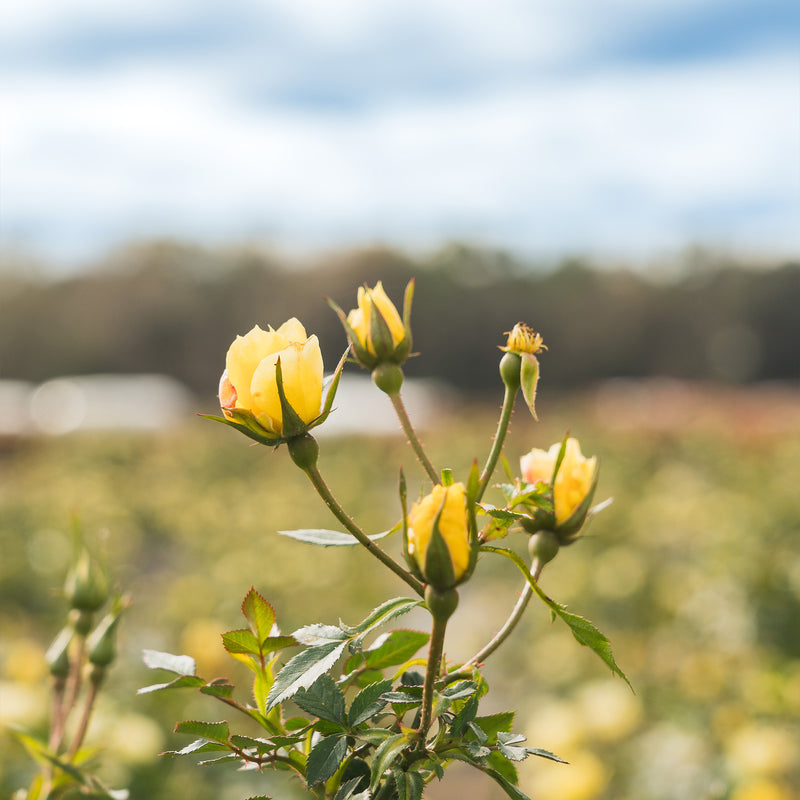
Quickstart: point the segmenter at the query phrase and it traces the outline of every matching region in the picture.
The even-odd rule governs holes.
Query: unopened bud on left
[[[81,546],[66,579],[64,591],[72,609],[83,612],[94,612],[100,609],[108,599],[109,591],[108,581],[104,571],[85,547]]]

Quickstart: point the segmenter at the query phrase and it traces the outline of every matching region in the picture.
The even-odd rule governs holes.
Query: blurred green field
[[[561,403],[545,398],[538,427],[518,409],[506,451],[512,463],[532,446],[549,446],[569,428],[587,453],[601,456],[599,500],[612,495],[615,503],[589,525],[585,539],[563,551],[542,577],[542,586],[552,597],[592,620],[610,639],[635,695],[537,603],[486,669],[494,711],[519,706],[516,728],[528,734],[528,745],[550,749],[571,762],[570,767],[531,758],[521,766],[522,787],[537,800],[789,800],[800,794],[800,429],[727,423],[723,413],[710,425],[611,425],[584,402]],[[279,528],[336,527],[286,453],[253,446],[230,430],[195,418],[178,430],[162,435],[86,434],[5,442],[0,461],[0,722],[45,726],[47,712],[43,653],[61,623],[64,603],[59,593],[70,551],[70,518],[76,514],[119,585],[134,598],[121,627],[120,651],[91,735],[106,748],[103,771],[111,785],[131,787],[131,798],[225,800],[268,792],[268,778],[158,757],[157,753],[189,743],[171,730],[179,718],[223,718],[210,699],[179,694],[136,696],[135,689],[154,681],[140,659],[142,647],[192,654],[203,676],[244,677],[220,646],[219,633],[240,626],[239,603],[251,584],[273,603],[285,632],[312,621],[356,621],[384,597],[405,594],[402,582],[384,572],[360,549],[315,549],[276,535]],[[323,439],[320,467],[342,503],[370,530],[384,530],[398,519],[397,470],[404,466],[413,495],[422,483],[412,455],[399,437]],[[485,555],[470,583],[464,586],[445,650],[453,661],[467,658],[499,627],[521,586],[511,563]],[[474,456],[483,461],[495,426],[494,409],[469,407],[450,413],[438,429],[422,434],[434,462],[464,476]],[[0,732],[0,798],[27,782],[32,767],[12,738]],[[499,798],[475,773],[456,769],[425,797]],[[512,534],[508,543],[522,550],[523,534]],[[423,615],[408,619],[408,626],[425,625]]]

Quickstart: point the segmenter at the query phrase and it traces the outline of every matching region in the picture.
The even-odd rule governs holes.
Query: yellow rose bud
[[[594,489],[597,465],[596,457],[586,458],[582,455],[579,443],[574,437],[567,438],[564,456],[553,486],[553,498],[556,527],[563,525],[570,520]],[[523,479],[531,485],[541,481],[550,485],[561,444],[557,442],[547,451],[535,448],[521,458],[520,464]]]
[[[376,312],[381,316],[387,327],[391,338],[391,345],[393,350],[405,338],[406,332],[401,318],[396,308],[383,289],[381,281],[379,281],[372,290],[367,287],[359,287],[357,296],[358,308],[351,311],[348,316],[348,321],[358,338],[361,345],[373,355],[379,355],[378,350],[384,345],[380,342],[376,342],[372,329],[372,315]]]
[[[276,330],[265,331],[256,326],[245,336],[238,336],[228,350],[225,371],[220,382],[219,397],[223,412],[228,419],[235,419],[235,412],[246,412],[252,415],[267,433],[279,437],[284,433],[283,408],[278,387],[277,364],[280,360],[283,393],[286,401],[302,422],[309,424],[320,416],[323,384],[323,363],[317,336],[308,337],[302,324],[293,317]]]
[[[402,317],[385,292],[380,281],[371,289],[366,286],[358,288],[358,307],[345,314],[333,300],[328,301],[339,317],[347,333],[354,358],[365,368],[372,370],[382,364],[400,365],[407,359],[411,349],[411,338],[409,320],[414,284],[413,279],[406,287]],[[381,387],[383,380],[378,378],[379,387],[391,394],[396,390],[397,379],[393,379]]]
[[[465,577],[470,567],[472,547],[470,537],[465,488],[463,483],[455,483],[449,486],[436,485],[430,493],[413,505],[408,515],[407,540],[408,554],[424,580],[438,589],[449,589]]]

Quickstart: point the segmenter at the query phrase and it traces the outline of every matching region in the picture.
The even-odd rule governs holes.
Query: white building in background
[[[128,430],[155,431],[185,423],[200,410],[200,404],[181,383],[166,375],[99,375],[58,377],[38,385],[18,380],[0,380],[0,436],[18,436],[38,434],[57,435],[86,430]],[[344,375],[341,380],[331,414],[324,424],[315,430],[315,437],[358,432],[366,434],[401,434],[401,429],[389,400],[365,375]],[[452,393],[435,381],[407,380],[403,387],[404,403],[415,426],[423,430],[452,400]]]
[[[178,381],[163,375],[92,375],[55,378],[39,385],[9,380],[0,381],[0,435],[20,435],[41,433],[55,435],[81,430],[124,429],[133,430],[159,430],[184,421],[191,412],[192,400],[190,393]]]

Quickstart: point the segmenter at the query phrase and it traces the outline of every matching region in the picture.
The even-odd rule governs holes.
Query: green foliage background
[[[800,782],[800,519],[800,429],[757,427],[719,412],[714,429],[680,419],[675,427],[626,427],[624,418],[598,417],[589,401],[563,399],[544,387],[537,426],[518,408],[506,451],[512,463],[532,446],[550,446],[568,428],[602,463],[597,500],[614,495],[614,504],[589,525],[586,539],[564,550],[543,575],[542,586],[552,597],[592,620],[610,639],[635,696],[536,602],[510,641],[485,667],[495,711],[519,707],[515,729],[528,733],[528,745],[552,750],[572,762],[570,767],[529,758],[521,767],[523,789],[542,800],[790,799]],[[228,429],[195,418],[164,435],[85,434],[5,442],[0,462],[0,718],[44,728],[46,717],[42,654],[61,623],[63,604],[59,592],[69,554],[70,517],[77,515],[119,586],[132,594],[134,603],[121,624],[120,652],[93,727],[94,740],[106,747],[103,771],[112,786],[130,786],[133,798],[223,800],[270,792],[270,779],[158,758],[157,753],[189,742],[171,731],[177,719],[221,719],[213,704],[193,695],[135,696],[153,677],[140,661],[142,647],[190,653],[204,676],[226,675],[245,684],[240,668],[222,649],[219,634],[240,625],[239,603],[251,584],[273,603],[284,632],[313,621],[353,623],[387,596],[404,594],[404,586],[358,549],[313,549],[275,534],[281,528],[331,526],[331,519],[285,451],[253,446]],[[323,438],[320,466],[340,500],[370,530],[384,530],[398,519],[397,470],[403,464],[413,495],[422,484],[412,456],[400,437],[367,438]],[[506,559],[484,557],[472,581],[464,587],[445,650],[452,660],[467,658],[497,629],[515,600],[521,582]],[[495,423],[495,407],[464,405],[445,415],[437,429],[422,432],[434,462],[464,476],[474,456],[484,458]],[[6,736],[0,747],[0,798],[25,783],[30,767],[22,750]],[[429,797],[498,797],[495,789],[455,770]],[[403,624],[424,627],[425,616],[411,616]],[[521,550],[522,533],[510,539]]]

